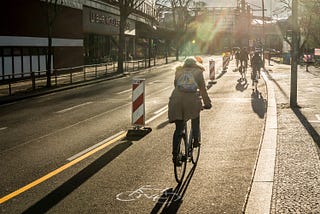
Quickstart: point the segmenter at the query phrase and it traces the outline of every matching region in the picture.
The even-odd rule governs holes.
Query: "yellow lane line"
[[[34,181],[15,191],[1,198],[0,199],[0,204],[1,204],[24,192],[47,180],[65,170],[79,162],[99,151],[108,146],[122,139],[126,136],[126,132],[124,132],[124,133],[120,135],[109,141],[104,142],[106,143],[98,147],[81,156],[66,164],[53,171],[42,177]]]

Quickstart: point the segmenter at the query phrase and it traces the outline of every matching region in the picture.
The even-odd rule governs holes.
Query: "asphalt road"
[[[170,94],[173,88],[174,64],[159,67],[118,79],[103,82],[0,106],[0,156],[1,160],[0,189],[1,213],[8,213],[162,213],[241,213],[250,187],[261,136],[263,132],[266,100],[266,89],[262,79],[259,83],[260,94],[253,94],[250,81],[248,86],[238,81],[240,74],[233,71],[234,61],[229,67],[228,72],[221,72],[221,57],[212,57],[216,60],[217,82],[207,90],[213,101],[213,109],[201,112],[202,150],[198,165],[194,167],[189,163],[186,180],[180,186],[175,182],[171,158],[171,143],[174,125],[168,123],[166,108]],[[134,77],[146,78],[145,100],[146,104],[146,126],[151,127],[153,131],[139,141],[130,141],[122,138],[131,126],[131,84]],[[205,58],[204,63],[207,68],[209,58]],[[208,82],[208,70],[205,74]]]

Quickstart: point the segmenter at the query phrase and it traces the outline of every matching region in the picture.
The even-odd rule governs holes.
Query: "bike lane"
[[[195,167],[189,162],[184,182],[180,186],[175,182],[171,157],[171,144],[174,125],[168,124],[166,114],[164,114],[149,124],[153,131],[141,140],[135,141],[122,140],[110,146],[108,151],[100,151],[76,169],[74,168],[62,175],[65,182],[53,188],[51,192],[45,193],[41,199],[36,201],[26,211],[30,213],[41,210],[50,213],[177,213],[241,213],[251,184],[253,170],[257,156],[264,123],[266,91],[262,78],[259,84],[259,90],[262,94],[253,94],[249,80],[249,86],[237,81],[240,77],[238,73],[232,71],[233,61],[227,73],[220,73],[217,83],[208,90],[213,102],[213,109],[201,112],[202,147],[198,165]],[[50,183],[43,184],[43,186],[54,186],[58,178],[54,178]],[[158,99],[164,102],[168,101],[169,93]]]

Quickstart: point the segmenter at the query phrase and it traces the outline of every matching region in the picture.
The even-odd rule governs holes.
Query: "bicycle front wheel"
[[[196,147],[194,147],[194,140],[192,131],[190,132],[190,136],[189,141],[190,141],[189,145],[191,150],[191,160],[193,164],[197,164],[199,158],[200,152],[200,145]],[[199,132],[199,138],[200,140],[200,135],[201,135]]]
[[[181,183],[185,174],[187,161],[187,142],[186,135],[184,134],[182,134],[179,140],[178,147],[177,146],[178,151],[176,159],[178,160],[174,161],[174,170],[175,178],[178,183]]]

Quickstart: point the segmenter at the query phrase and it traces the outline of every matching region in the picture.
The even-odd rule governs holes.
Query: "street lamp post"
[[[293,0],[292,3],[292,25],[293,29],[292,36],[292,46],[293,51],[292,52],[291,71],[291,80],[290,99],[290,107],[296,107],[297,105],[297,75],[298,55],[298,48],[299,50],[298,37],[298,0]]]
[[[262,46],[263,44],[262,50],[263,64],[263,68],[265,68],[265,53],[264,55],[265,51],[265,12],[264,14],[265,9],[264,4],[264,0],[262,0],[262,30],[263,32],[262,35],[263,33],[262,37],[263,35],[262,41],[263,39]]]

